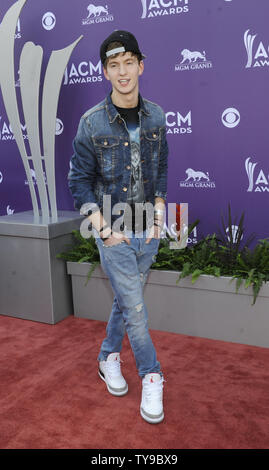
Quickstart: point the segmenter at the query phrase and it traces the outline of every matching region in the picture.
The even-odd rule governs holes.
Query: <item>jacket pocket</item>
[[[151,172],[153,178],[153,182],[155,182],[157,178],[160,152],[161,144],[161,132],[159,128],[158,128],[156,129],[155,129],[144,131],[144,140],[145,150],[147,155],[150,156],[149,160],[150,170],[150,174]]]
[[[96,137],[93,137],[93,141],[96,152],[97,155],[101,173],[105,181],[109,182],[113,182],[117,180],[122,173],[123,169],[123,162],[121,157],[120,159],[120,141],[119,137],[115,136],[100,136]]]
[[[144,135],[147,141],[154,142],[159,142],[160,138],[160,130],[158,127],[157,129],[147,130],[144,131]]]

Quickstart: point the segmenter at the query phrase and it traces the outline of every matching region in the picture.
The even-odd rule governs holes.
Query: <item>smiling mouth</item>
[[[128,84],[130,80],[124,79],[120,80],[119,79],[119,83],[122,85],[127,85]]]

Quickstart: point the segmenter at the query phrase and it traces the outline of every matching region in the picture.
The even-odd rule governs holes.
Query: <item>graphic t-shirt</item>
[[[128,226],[128,219],[124,218],[125,226],[129,229],[135,229],[135,214],[134,203],[145,203],[144,194],[144,188],[142,176],[140,146],[140,134],[139,117],[138,113],[139,109],[139,105],[134,108],[122,108],[115,106],[118,111],[125,122],[130,135],[131,149],[131,179],[127,195],[127,203],[132,207],[132,226]],[[136,220],[136,231],[145,230],[146,226],[146,212],[144,211],[143,217],[144,223],[143,225]]]

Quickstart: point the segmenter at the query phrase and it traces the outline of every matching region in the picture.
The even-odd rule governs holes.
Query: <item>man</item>
[[[150,423],[157,423],[163,421],[163,375],[148,329],[148,315],[143,296],[143,290],[151,264],[155,261],[159,246],[161,230],[164,222],[165,202],[167,191],[167,162],[168,150],[166,138],[165,114],[159,106],[143,98],[139,92],[139,78],[144,70],[143,56],[139,48],[136,38],[129,32],[116,30],[101,44],[100,53],[105,78],[111,82],[112,92],[101,102],[86,112],[80,120],[76,137],[73,142],[74,154],[71,160],[71,169],[68,176],[70,189],[75,201],[75,207],[89,218],[99,251],[102,266],[109,278],[115,295],[104,341],[98,357],[99,365],[99,375],[105,382],[108,390],[112,395],[120,396],[127,393],[128,386],[121,372],[120,358],[123,336],[127,333],[134,355],[139,376],[142,378],[142,397],[140,407],[141,416]]]

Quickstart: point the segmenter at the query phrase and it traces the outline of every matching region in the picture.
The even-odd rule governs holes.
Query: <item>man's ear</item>
[[[139,63],[139,75],[142,75],[144,70],[144,63],[142,59]]]
[[[104,75],[107,80],[110,80],[106,69],[107,68],[103,67],[103,71]]]

